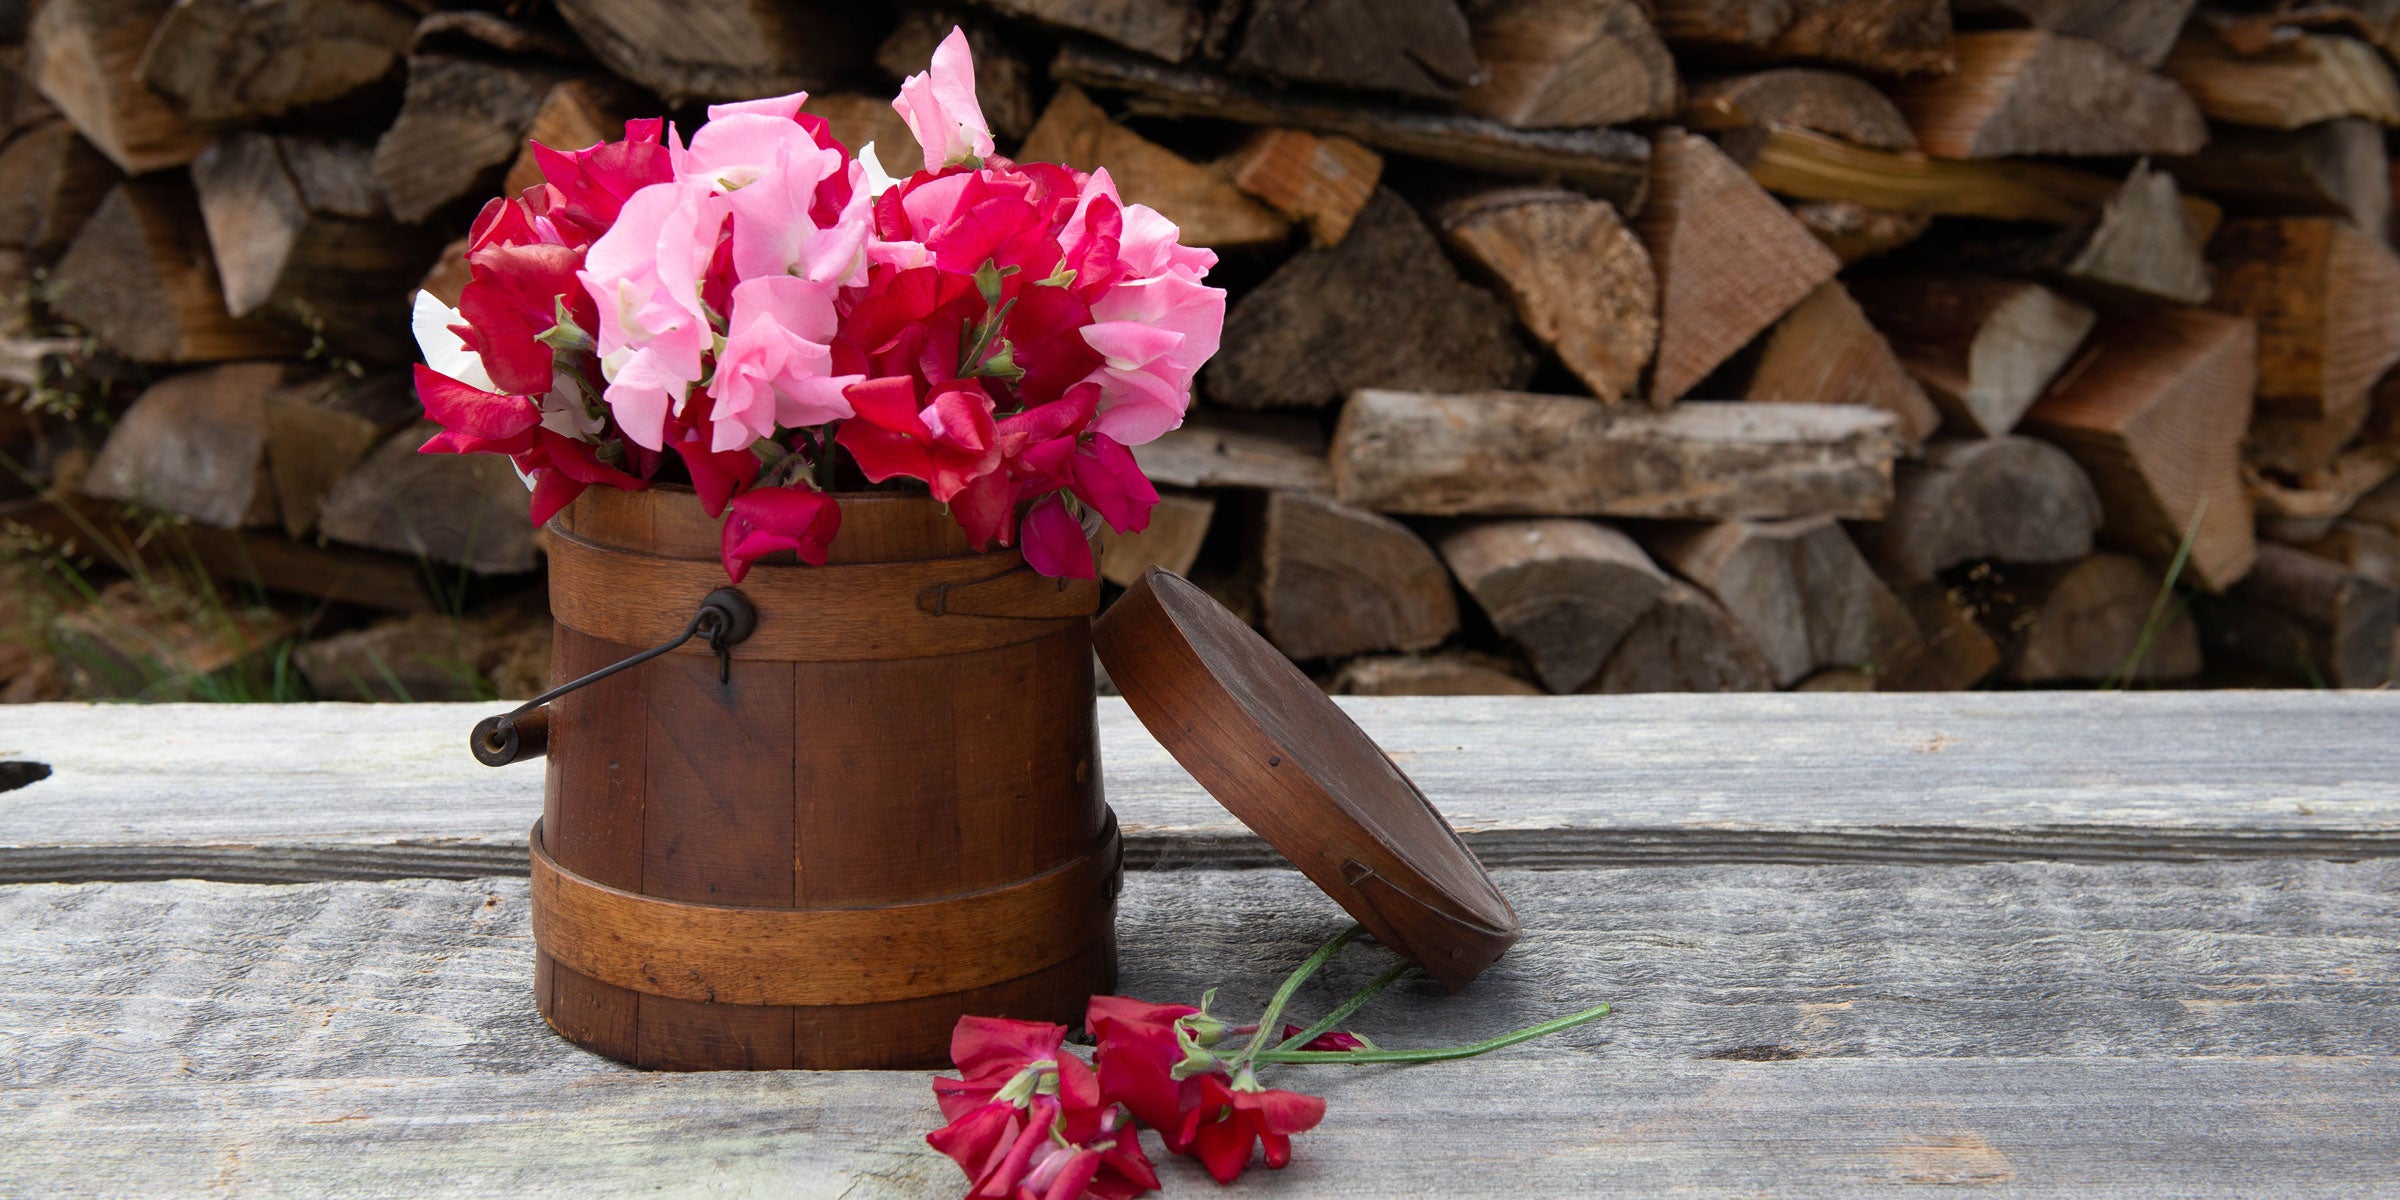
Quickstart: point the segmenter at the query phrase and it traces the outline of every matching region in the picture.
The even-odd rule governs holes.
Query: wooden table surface
[[[1407,1068],[1288,1068],[1281,1081],[1326,1096],[1330,1113],[1283,1173],[1253,1172],[1236,1189],[1259,1196],[1865,1195],[1968,1183],[1994,1194],[2109,1196],[2400,1195],[2400,695],[2336,693],[1802,695],[1344,701],[1452,818],[1521,912],[1525,941],[1462,995],[1404,981],[1354,1023],[1390,1046],[1461,1042],[1604,1000],[1616,1010],[1587,1028],[1469,1062]],[[585,1054],[548,1033],[533,1011],[524,837],[540,806],[541,767],[479,768],[463,744],[483,705],[58,707],[0,708],[0,759],[49,763],[52,777],[0,795],[0,1196],[956,1196],[964,1180],[920,1139],[939,1120],[921,1073],[646,1075]],[[1122,990],[1163,1001],[1222,984],[1221,1007],[1248,1011],[1345,916],[1198,790],[1115,700],[1101,702],[1106,786],[1128,837]],[[1300,1007],[1319,1010],[1381,968],[1381,950],[1353,950],[1304,991]],[[1181,1160],[1161,1165],[1169,1193],[1216,1194]]]

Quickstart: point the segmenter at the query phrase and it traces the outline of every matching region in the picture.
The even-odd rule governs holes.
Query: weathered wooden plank
[[[2202,692],[1429,698],[1346,697],[1339,701],[1418,780],[1487,863],[1542,866],[1747,861],[1832,862],[2315,856],[2346,858],[2400,854],[2400,693]],[[539,766],[485,769],[464,753],[465,730],[497,705],[31,706],[0,709],[0,758],[48,762],[52,777],[0,797],[0,882],[190,877],[261,881],[521,873],[543,782]],[[1114,698],[1099,709],[1107,784],[1135,866],[1280,864],[1280,859],[1206,796]]]
[[[1498,880],[1525,922],[1525,939],[1459,998],[1415,977],[1376,1001],[1356,1025],[1395,1046],[1464,1043],[1604,1000],[1614,1009],[1602,1022],[1510,1052],[1509,1062],[1887,1057],[2005,1058],[2388,1055],[2400,986],[2386,966],[2400,950],[2400,861],[2341,864],[2285,860],[2191,864],[1759,865],[1500,872]],[[0,1088],[227,1082],[290,1078],[537,1076],[565,1081],[616,1068],[545,1031],[532,1006],[533,957],[524,880],[489,879],[259,886],[192,882],[0,887]],[[1120,990],[1148,998],[1189,1001],[1214,985],[1229,1016],[1256,1012],[1289,968],[1348,919],[1296,871],[1137,872],[1122,895]],[[1391,961],[1379,950],[1350,951],[1301,992],[1297,1012],[1327,1009]]]

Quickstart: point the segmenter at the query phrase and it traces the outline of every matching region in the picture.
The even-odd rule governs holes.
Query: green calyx
[[[597,343],[573,320],[563,295],[555,300],[554,324],[551,328],[537,335],[536,340],[549,347],[557,354],[581,354],[594,352]]]
[[[1057,1095],[1059,1085],[1056,1060],[1040,1060],[1027,1065],[995,1094],[995,1099],[1005,1101],[1017,1107],[1028,1107],[1037,1095]]]

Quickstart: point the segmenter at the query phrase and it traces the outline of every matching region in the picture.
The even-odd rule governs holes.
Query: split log
[[[1384,93],[1440,102],[1479,77],[1477,48],[1468,25],[1455,0],[1248,0],[1241,42],[1226,64],[1235,72],[1289,82]]]
[[[82,327],[104,346],[137,362],[190,363],[295,353],[305,345],[277,326],[252,318],[237,319],[228,314],[196,198],[188,181],[178,175],[130,179],[113,189],[81,229],[52,275],[49,302],[56,313]]]
[[[1609,694],[1672,692],[1759,692],[1775,690],[1773,669],[1759,649],[1715,600],[1681,581],[1670,581],[1644,615],[1630,628],[1584,693]]]
[[[612,78],[597,76],[566,80],[550,90],[535,113],[524,140],[562,151],[576,151],[623,137],[625,122],[641,115],[648,104],[635,89]],[[528,188],[544,182],[540,167],[529,146],[521,146],[498,191],[501,196],[519,196]],[[887,100],[880,105],[884,113],[899,123]],[[845,145],[858,146],[844,139]]]
[[[2400,536],[2400,479],[2385,483],[2362,497],[2348,512],[2348,519],[2379,525]]]
[[[1634,393],[1658,339],[1657,280],[1649,253],[1608,202],[1559,189],[1515,189],[1472,194],[1444,205],[1435,216],[1445,242],[1502,289],[1525,328],[1604,402],[1614,403]]]
[[[1777,128],[1732,131],[1722,138],[1723,148],[1763,186],[1778,194],[1802,200],[1851,202],[1896,212],[2068,225],[2092,218],[2121,191],[2121,182],[2108,176],[2044,163],[1926,158],[1918,154],[1879,151],[1799,129]],[[2215,204],[2195,195],[2182,199],[2195,228],[2204,237],[2215,229],[2221,213]]]
[[[1325,689],[1336,695],[1395,696],[1544,695],[1541,689],[1510,672],[1501,660],[1466,652],[1450,652],[1442,654],[1370,656],[1346,662]]]
[[[57,618],[49,632],[75,693],[82,698],[135,698],[155,701],[198,700],[210,694],[198,686],[204,677],[258,663],[299,631],[298,618],[268,608],[211,603],[174,586],[152,581],[119,580],[102,589],[92,604]]]
[[[1986,439],[1938,441],[1928,446],[1922,463],[1904,462],[1896,468],[1895,495],[1889,515],[1880,523],[1858,525],[1853,531],[1861,549],[1887,579],[1897,583],[1926,582],[1944,569],[1967,562],[2044,563],[2070,561],[2089,555],[2102,518],[2100,497],[2083,470],[2066,453],[2047,443],[2019,435]]]
[[[2062,283],[2107,297],[2198,304],[2208,301],[2212,287],[2197,231],[2193,229],[2172,176],[2137,162],[2120,193],[2105,206],[2094,224],[2054,243],[2040,261],[2043,271]]]
[[[973,59],[976,98],[990,128],[1003,145],[1013,145],[1027,136],[1038,116],[1033,70],[989,23],[949,11],[909,9],[875,50],[875,64],[895,80],[927,70],[935,49],[954,27],[964,30]]]
[[[1387,191],[1376,194],[1340,245],[1303,250],[1232,307],[1225,323],[1221,350],[1201,375],[1210,399],[1237,409],[1324,407],[1356,388],[1404,385],[1461,389],[1520,386],[1530,377],[1535,360],[1518,338],[1507,310],[1490,292],[1461,280],[1433,237],[1403,199]]]
[[[262,4],[247,0],[181,0],[166,9],[140,60],[142,82],[174,104],[189,119],[202,124],[257,121],[340,99],[390,76],[411,41],[416,19],[404,7],[381,0],[301,0]]]
[[[422,414],[407,373],[383,373],[359,381],[337,372],[284,384],[266,394],[263,415],[267,463],[284,529],[295,539],[313,534],[324,500],[379,441],[415,421]]]
[[[856,154],[872,143],[877,161],[895,178],[904,179],[923,166],[922,148],[887,98],[855,93],[811,93],[802,110],[826,119],[833,135]]]
[[[1805,201],[1791,205],[1792,215],[1846,265],[1884,254],[1919,238],[1931,227],[1930,215],[1871,208],[1851,201]]]
[[[1822,516],[1770,522],[1731,521],[1705,525],[1665,527],[1648,538],[1649,549],[1663,562],[1714,597],[1765,656],[1779,685],[1790,686],[1820,668],[1847,666],[1875,676],[1896,671],[1922,653],[1921,640],[1908,610],[1872,571],[1838,521]]]
[[[2225,596],[2207,599],[2200,607],[2201,627],[2212,650],[2320,687],[2371,688],[2390,682],[2394,661],[2394,640],[2400,624],[2400,593],[2376,578],[2341,563],[2274,542],[2260,545],[2256,569]]]
[[[2245,460],[2257,467],[2299,476],[2329,470],[2345,450],[2364,433],[2375,412],[2369,398],[2362,396],[2339,405],[2325,414],[2304,416],[2267,412],[2254,416],[2244,448]]]
[[[2361,408],[2373,383],[2400,359],[2400,306],[2391,301],[2400,290],[2400,259],[2381,235],[2367,235],[2334,218],[2258,218],[2229,221],[2210,244],[2210,257],[2219,274],[2212,308],[2252,318],[2258,326],[2258,405],[2261,413],[2298,417],[2323,417]]]
[[[1455,527],[1438,536],[1435,545],[1453,573],[1502,634],[1519,648],[1543,684],[1554,694],[1574,693],[1590,681],[1627,631],[1655,601],[1668,580],[1631,538],[1615,529],[1589,521],[1558,517],[1475,522]]]
[[[406,362],[417,354],[400,298],[423,276],[439,234],[392,222],[377,182],[367,146],[244,131],[214,144],[195,161],[191,172],[200,210],[218,266],[228,314],[238,318],[261,313],[346,353],[379,362]]]
[[[1137,115],[1199,118],[1259,126],[1282,126],[1347,137],[1382,150],[1507,177],[1557,180],[1606,199],[1628,213],[1640,209],[1649,177],[1649,141],[1615,129],[1520,130],[1483,118],[1304,97],[1070,42],[1062,48],[1050,71],[1054,79],[1094,89],[1132,93],[1130,110]]]
[[[1740,59],[1804,59],[1836,62],[1888,74],[1948,71],[1953,64],[1949,5],[1941,0],[1658,0],[1654,7],[1660,32],[1671,44]]]
[[[1839,281],[1828,281],[1783,319],[1768,338],[1743,396],[1751,402],[1796,402],[1867,406],[1892,413],[1900,440],[1912,447],[1923,442],[1941,423],[1941,414],[1895,355],[1889,342],[1872,326],[1864,312]]]
[[[1707,140],[1671,127],[1660,134],[1654,153],[1654,196],[1638,223],[1659,275],[1660,330],[1649,399],[1659,404],[1675,401],[1836,272],[1841,263],[1750,177]]]
[[[2400,446],[2362,445],[2342,453],[2326,471],[2309,472],[2291,484],[2258,472],[2249,472],[2249,483],[2261,535],[2296,545],[2327,536],[2336,523],[2400,471]]]
[[[2111,319],[2095,332],[2092,351],[2025,415],[2025,430],[2062,446],[2083,466],[2102,497],[2104,541],[2162,564],[2171,560],[2190,531],[2189,577],[2213,592],[2228,587],[2248,571],[2254,554],[2251,505],[2240,474],[2241,448],[2257,372],[2257,336],[2250,321],[2197,310],[2172,309],[2146,315]]]
[[[603,65],[679,107],[698,101],[732,101],[831,87],[849,79],[873,52],[868,13],[862,6],[789,0],[745,0],[699,5],[665,3],[660,0],[558,0],[557,11]]]
[[[318,522],[322,535],[334,541],[410,555],[487,574],[529,573],[538,565],[533,531],[527,520],[527,491],[506,459],[492,455],[419,454],[418,448],[439,429],[420,423],[382,442],[326,497]]]
[[[2156,68],[2165,60],[2195,6],[2195,0],[1953,0],[1953,10],[1962,15],[1983,16],[2006,13],[2049,32],[2089,39],[2144,67]]]
[[[1342,657],[1384,650],[1423,650],[1438,644],[1456,630],[1458,616],[1447,572],[1424,540],[1396,521],[1322,497],[1301,493],[1272,493],[1267,502],[1260,556],[1264,568],[1260,599],[1263,632],[1282,652],[1296,660]]]
[[[1200,0],[977,0],[984,7],[1018,17],[1093,36],[1171,63],[1182,63],[1199,49],[1208,24],[1207,6]]]
[[[1180,225],[1185,243],[1223,249],[1277,245],[1287,239],[1288,223],[1214,170],[1189,161],[1114,122],[1078,88],[1066,84],[1059,91],[1024,142],[1018,156],[1025,161],[1064,163],[1085,171],[1106,168],[1125,202],[1146,204]]]
[[[567,78],[567,68],[532,60],[503,63],[443,54],[414,54],[407,61],[407,91],[399,116],[376,144],[373,168],[393,214],[402,222],[417,223],[462,200],[475,203],[495,193],[509,165],[517,159],[535,117],[552,88]]]
[[[2219,126],[2200,155],[2169,160],[2164,164],[2189,189],[2203,192],[2239,213],[2262,215],[2345,215],[2361,230],[2378,231],[2386,228],[2391,210],[2393,189],[2382,126],[2361,118],[2340,118],[2290,132]]]
[[[122,175],[111,162],[63,120],[49,120],[19,131],[0,148],[0,244],[23,250],[44,262],[60,253]]]
[[[1864,693],[1879,690],[1879,680],[1877,676],[1861,669],[1836,667],[1816,672],[1794,685],[1790,690],[1801,693]]]
[[[1339,243],[1375,193],[1384,166],[1377,153],[1348,138],[1334,135],[1320,136],[1298,129],[1258,129],[1219,166],[1236,185],[1288,219],[1307,223],[1314,244],[1327,247]]]
[[[1890,504],[1892,463],[1900,448],[1889,414],[1858,408],[1802,404],[1686,403],[1664,411],[1602,406],[1581,398],[1499,393],[1455,395],[1363,389],[1350,399],[1337,426],[1330,455],[1336,494],[1343,500],[1380,511],[1432,515],[1531,515],[1678,518],[1775,518],[1823,512],[1854,519],[1878,519]]]
[[[2189,93],[2208,117],[2235,124],[2289,130],[2339,117],[2362,117],[2387,125],[2400,125],[2400,87],[2375,47],[2348,37],[2296,34],[2257,54],[2240,56],[2204,28],[2187,29],[2162,68]]]
[[[2034,283],[1967,276],[1890,276],[1856,280],[1853,289],[1868,315],[1889,338],[1904,367],[1923,385],[1949,421],[1961,431],[1987,437],[2008,433],[2075,353],[2098,318],[2091,309]]]
[[[2031,30],[1968,33],[1956,38],[1959,68],[1953,75],[1907,81],[1895,87],[1894,98],[1908,118],[1925,153],[1940,158],[1992,158],[2034,154],[2085,155],[2190,154],[2207,140],[2206,126],[2194,101],[2173,83],[2153,75],[2091,41]]]
[[[1207,537],[1218,504],[1208,495],[1163,494],[1150,514],[1148,526],[1140,532],[1121,534],[1109,530],[1102,535],[1098,567],[1101,579],[1130,588],[1149,567],[1157,566],[1179,575],[1189,575]]]
[[[294,652],[293,663],[318,699],[373,702],[450,702],[482,700],[492,696],[529,697],[544,689],[512,661],[534,652],[540,663],[535,679],[546,681],[549,671],[551,628],[548,614],[521,604],[501,605],[498,610],[469,616],[417,615],[394,618],[307,643]]]
[[[1689,127],[1711,131],[1776,127],[1806,130],[1877,150],[1907,151],[1916,149],[1916,136],[1899,109],[1881,90],[1862,79],[1836,71],[1802,68],[1780,68],[1695,83],[1681,119]]]
[[[2361,520],[2340,520],[2324,536],[2296,545],[2299,549],[2339,563],[2387,588],[2400,592],[2400,535],[2388,526]]]
[[[445,245],[433,265],[418,284],[420,288],[432,294],[445,305],[454,308],[458,306],[465,286],[470,279],[471,271],[465,260],[468,239],[461,237]]]
[[[207,135],[143,82],[140,67],[144,51],[171,0],[45,0],[35,11],[27,30],[27,61],[30,75],[40,92],[98,149],[129,175],[187,164],[208,143]]]
[[[1679,85],[1674,62],[1637,0],[1480,0],[1470,12],[1475,54],[1482,64],[1483,80],[1455,96],[1457,107],[1520,128],[1576,128],[1658,119],[1674,115]]]
[[[2158,566],[2121,554],[2097,554],[2067,567],[2011,573],[2011,585],[2019,590],[2020,606],[2009,620],[2017,635],[2009,649],[2008,680],[2033,685],[2110,682],[2155,684],[2188,679],[2198,674],[2202,664],[2197,628],[2190,614],[2174,603],[2162,611],[2157,606],[2164,581]]]
[[[82,490],[91,496],[147,505],[217,528],[229,529],[275,525],[282,519],[266,458],[265,397],[286,382],[293,369],[282,363],[248,361],[173,375],[149,388],[122,417],[85,478]]]
[[[1324,435],[1314,422],[1293,419],[1267,422],[1246,421],[1238,426],[1191,422],[1149,443],[1132,448],[1138,465],[1154,483],[1183,487],[1232,487],[1294,492],[1330,492],[1332,488]]]
[[[1900,588],[1901,600],[1916,623],[1924,649],[1905,666],[1877,679],[1879,690],[1919,692],[1968,690],[1983,682],[2002,665],[2001,648],[1960,595],[1936,581]]]

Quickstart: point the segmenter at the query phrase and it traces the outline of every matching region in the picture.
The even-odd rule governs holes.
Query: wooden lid
[[[1464,987],[1521,935],[1516,915],[1482,866],[1418,788],[1332,700],[1252,629],[1184,578],[1154,566],[1101,616],[1093,629],[1096,649],[1111,678],[1151,733],[1226,808],[1271,844],[1388,947],[1415,962],[1452,990]]]

